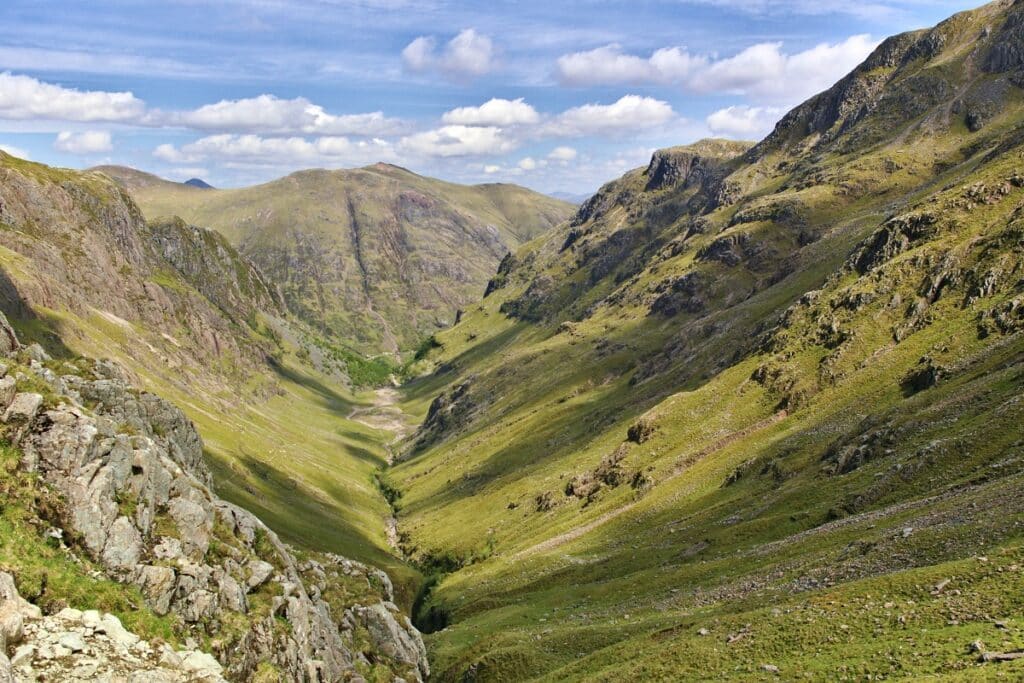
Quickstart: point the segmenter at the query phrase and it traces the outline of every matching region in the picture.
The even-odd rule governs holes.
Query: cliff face
[[[91,325],[101,328],[111,337],[158,355],[167,365],[182,370],[196,382],[215,383],[233,373],[242,376],[260,365],[273,348],[272,340],[262,337],[255,324],[255,312],[280,313],[279,300],[252,265],[216,235],[174,219],[148,224],[127,193],[103,175],[57,170],[0,154],[0,245],[4,250],[0,303],[12,316],[33,318],[55,312],[46,322],[51,334],[77,334],[73,330]]]
[[[3,436],[23,452],[18,477],[37,476],[64,501],[56,517],[67,553],[84,553],[102,566],[109,577],[139,589],[153,614],[173,616],[177,636],[209,643],[231,680],[248,680],[272,670],[288,681],[337,681],[376,668],[419,681],[429,673],[424,646],[418,633],[394,604],[390,578],[383,572],[331,554],[305,553],[300,561],[257,517],[211,493],[211,476],[203,459],[203,442],[191,422],[178,409],[157,396],[131,388],[120,369],[107,362],[52,360],[37,346],[21,350],[5,318],[0,315],[0,327],[13,342],[1,369],[0,405]]]

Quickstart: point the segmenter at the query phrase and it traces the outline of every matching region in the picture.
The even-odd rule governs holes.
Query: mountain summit
[[[426,178],[391,164],[378,164],[361,169],[344,171],[308,170],[259,186],[234,190],[208,190],[201,193],[166,182],[139,182],[134,174],[101,168],[124,184],[149,217],[178,214],[190,222],[219,230],[278,286],[290,310],[309,324],[367,353],[409,351],[432,333],[453,323],[457,310],[478,298],[503,255],[569,217],[572,206],[513,185],[496,184],[463,186]]]

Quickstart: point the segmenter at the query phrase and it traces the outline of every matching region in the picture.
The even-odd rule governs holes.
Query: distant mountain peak
[[[201,189],[216,189],[211,185],[205,181],[199,178],[191,178],[182,184]]]

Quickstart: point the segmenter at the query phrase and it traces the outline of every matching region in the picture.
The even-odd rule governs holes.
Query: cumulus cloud
[[[78,155],[84,155],[105,152],[112,150],[112,142],[110,133],[105,131],[86,131],[77,133],[62,131],[57,136],[53,144],[54,149],[61,152]]]
[[[517,167],[524,171],[531,171],[537,169],[539,164],[536,160],[531,157],[526,157],[518,162]]]
[[[545,133],[558,136],[582,136],[602,134],[615,135],[648,130],[668,123],[677,117],[669,103],[649,97],[633,95],[626,95],[611,105],[589,104],[569,109],[556,117],[545,126]]]
[[[537,111],[522,98],[512,100],[493,98],[479,107],[462,107],[446,112],[442,117],[442,122],[446,124],[481,126],[507,126],[535,124],[541,119]]]
[[[566,163],[575,160],[578,155],[577,151],[574,148],[566,146],[558,146],[547,155],[549,160]]]
[[[382,112],[348,115],[334,115],[326,112],[322,106],[314,104],[305,98],[281,99],[273,95],[265,94],[252,98],[233,100],[226,100],[203,106],[198,109],[169,116],[168,121],[194,129],[271,134],[302,134],[374,136],[394,133],[405,127],[401,121],[385,117]]]
[[[457,78],[469,78],[481,76],[492,70],[494,57],[494,46],[491,38],[470,28],[462,31],[448,42],[442,50],[438,50],[437,40],[432,36],[421,36],[412,41],[402,52],[403,63],[408,71],[421,73],[437,70],[450,77]]]
[[[707,67],[707,58],[694,56],[680,48],[665,48],[657,50],[648,59],[623,53],[620,45],[613,44],[592,50],[561,56],[557,62],[558,77],[563,84],[584,86],[589,85],[668,83],[683,81],[698,70]]]
[[[377,140],[355,142],[344,137],[324,136],[310,140],[302,137],[290,137],[268,138],[251,134],[242,135],[221,134],[204,137],[179,147],[169,144],[160,145],[154,151],[154,157],[173,164],[192,164],[210,160],[254,165],[273,164],[282,165],[299,163],[303,164],[325,162],[363,163],[381,158],[389,152],[390,146],[385,141]]]
[[[760,139],[770,132],[778,120],[784,113],[784,109],[771,107],[754,107],[742,105],[743,106],[732,106],[716,111],[707,117],[706,122],[712,134],[741,139]]]
[[[447,125],[434,130],[419,133],[402,138],[399,145],[402,150],[431,157],[479,156],[505,153],[513,150],[518,146],[517,142],[507,135],[502,128],[494,126],[481,126]]]
[[[483,169],[485,174],[494,174],[502,171],[502,167],[498,165],[489,164],[491,165],[485,165]]]
[[[27,160],[31,158],[28,152],[18,147],[6,144],[0,144],[0,150],[12,156]]]
[[[558,79],[565,85],[655,84],[675,84],[696,93],[725,93],[750,96],[769,101],[798,101],[825,89],[864,60],[878,43],[866,35],[857,35],[835,44],[823,43],[809,49],[792,54],[783,53],[782,43],[759,43],[745,49],[734,56],[717,60],[691,54],[684,48],[674,47],[657,50],[647,58],[623,53],[617,44],[560,57],[557,64]]]
[[[205,132],[249,133],[266,135],[375,136],[399,134],[407,129],[406,123],[398,119],[386,117],[382,112],[351,114],[333,114],[304,98],[282,99],[270,94],[264,94],[251,98],[222,101],[186,111],[162,111],[148,108],[145,102],[128,92],[82,91],[40,81],[34,78],[0,72],[0,120],[23,120],[98,123],[102,122],[154,128],[165,127],[182,127]]]
[[[145,114],[145,103],[130,92],[82,91],[43,82],[31,77],[0,72],[0,119],[17,120],[37,119],[79,122],[129,122],[138,120]]]

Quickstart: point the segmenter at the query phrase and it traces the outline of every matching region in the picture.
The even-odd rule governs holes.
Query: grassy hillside
[[[146,222],[128,195],[104,175],[48,168],[0,154],[0,304],[25,342],[39,342],[58,359],[80,355],[113,359],[128,369],[140,385],[178,404],[200,429],[219,494],[255,512],[287,540],[302,548],[333,552],[384,567],[394,574],[402,602],[411,603],[416,574],[394,556],[386,538],[385,522],[391,511],[375,484],[374,472],[384,465],[391,433],[348,417],[373,406],[373,393],[354,391],[323,357],[332,348],[306,329],[287,320],[275,289],[218,234],[172,219]]]
[[[379,164],[351,171],[306,170],[263,185],[235,190],[202,190],[162,180],[130,169],[107,167],[99,169],[125,185],[150,219],[172,214],[222,232],[278,286],[290,310],[320,332],[367,354],[413,351],[426,336],[453,323],[457,310],[478,298],[499,260],[507,252],[569,217],[572,205],[511,185],[463,186],[423,177],[391,165]]]
[[[1024,649],[1022,546],[1024,539],[1024,316],[1024,196],[1021,80],[1024,13],[1019,4],[997,2],[924,31],[892,38],[845,80],[787,115],[768,139],[753,147],[713,140],[657,153],[649,164],[604,187],[564,227],[527,244],[503,263],[485,298],[438,339],[427,359],[437,370],[407,387],[406,407],[425,421],[388,479],[401,492],[399,526],[405,551],[438,581],[417,614],[430,636],[437,680],[857,680],[934,675],[945,681],[1024,676],[1024,660],[996,663],[990,653]]]

